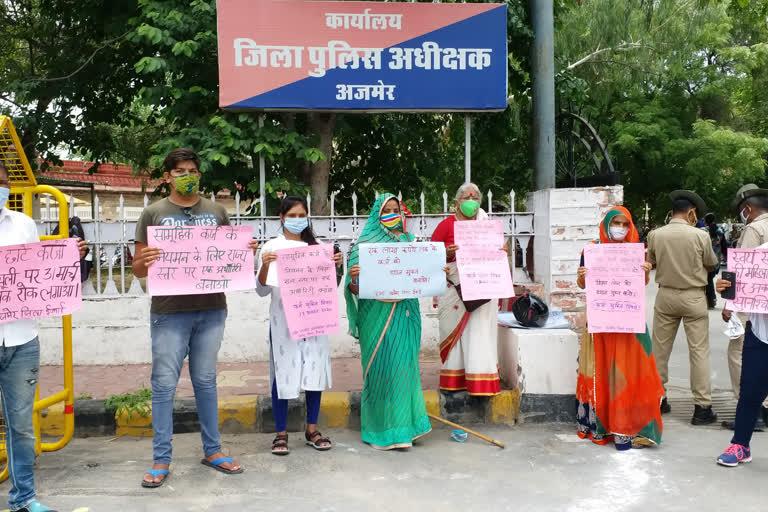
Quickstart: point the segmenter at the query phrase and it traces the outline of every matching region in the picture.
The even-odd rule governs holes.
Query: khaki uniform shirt
[[[739,248],[756,248],[765,243],[768,242],[768,212],[759,216],[745,227],[739,239],[737,246]]]
[[[672,219],[669,224],[651,232],[648,237],[648,248],[647,255],[648,261],[657,268],[655,280],[660,286],[678,289],[703,288],[707,285],[708,272],[714,270],[718,262],[713,250],[710,238],[708,233],[690,225],[682,219]]]

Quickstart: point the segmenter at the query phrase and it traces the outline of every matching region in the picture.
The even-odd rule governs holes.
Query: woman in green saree
[[[419,373],[419,357],[421,334],[421,319],[418,299],[391,300],[385,301],[358,298],[359,288],[359,244],[411,242],[416,238],[406,231],[406,224],[399,200],[390,193],[379,196],[364,227],[350,254],[345,290],[350,334],[360,341],[364,386],[361,404],[361,422],[362,440],[377,449],[386,450],[411,447],[413,440],[431,431],[431,424],[427,415]]]

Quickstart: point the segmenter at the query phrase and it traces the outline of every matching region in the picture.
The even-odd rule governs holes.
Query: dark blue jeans
[[[755,424],[761,409],[762,404],[768,393],[768,344],[761,342],[753,333],[749,325],[745,333],[742,356],[742,366],[739,397],[735,421],[734,435],[731,442],[749,447]]]
[[[227,313],[226,309],[162,314],[151,313],[152,363],[151,385],[152,389],[152,422],[154,433],[153,441],[154,463],[170,464],[172,455],[173,405],[177,386],[184,359],[189,357],[189,372],[193,386],[198,415],[201,427],[201,436],[205,457],[221,451],[220,438],[218,428],[218,409],[216,379],[217,355],[222,341]]]
[[[35,440],[33,426],[33,414],[34,398],[39,376],[39,343],[37,338],[24,344],[10,347],[0,346],[0,391],[2,395],[2,410],[6,425],[6,443],[9,473],[11,485],[8,502],[11,510],[23,508],[35,499],[33,467],[35,460]]]

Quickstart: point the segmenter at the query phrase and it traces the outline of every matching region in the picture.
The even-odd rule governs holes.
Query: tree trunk
[[[318,161],[310,166],[311,174],[310,184],[311,188],[311,215],[330,215],[330,207],[328,190],[333,147],[332,145],[336,118],[336,114],[330,113],[310,113],[309,118],[309,126],[311,131],[319,137],[318,149],[325,155],[326,159]]]

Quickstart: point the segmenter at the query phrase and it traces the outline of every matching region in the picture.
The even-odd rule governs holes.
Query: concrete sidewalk
[[[300,443],[297,435],[290,434],[291,455],[279,458],[268,453],[272,434],[224,435],[224,451],[236,457],[247,470],[241,475],[225,475],[202,466],[199,434],[174,435],[174,461],[168,483],[156,490],[140,488],[139,481],[151,462],[151,440],[139,438],[106,438],[76,439],[60,452],[42,454],[37,461],[36,478],[42,502],[66,512],[82,507],[91,512],[169,512],[222,510],[314,512],[402,511],[621,512],[656,510],[667,512],[734,510],[751,512],[765,510],[768,493],[764,482],[768,469],[768,434],[756,434],[753,444],[754,462],[738,468],[721,468],[713,461],[728,444],[731,433],[713,428],[693,427],[674,420],[666,422],[662,446],[620,453],[610,446],[601,447],[577,438],[573,427],[560,424],[509,426],[477,426],[480,431],[507,444],[504,451],[474,438],[461,445],[449,439],[449,430],[439,426],[409,451],[377,452],[361,442],[359,432],[333,429],[326,432],[336,444],[331,452],[318,453]],[[7,493],[8,482],[0,485],[0,492]]]
[[[150,387],[151,365],[89,366],[74,366],[74,378],[75,398],[104,399],[110,396],[133,392]],[[217,384],[219,396],[265,395],[269,394],[269,363],[261,361],[244,363],[219,363],[217,369],[218,373]],[[333,358],[332,363],[332,376],[333,386],[329,391],[345,392],[362,390],[362,366],[359,358]],[[40,370],[40,388],[41,397],[49,396],[63,389],[63,366],[42,366]],[[420,361],[421,378],[424,389],[438,389],[439,373],[441,364],[439,358],[427,358]],[[186,361],[180,379],[177,391],[177,398],[194,397]]]
[[[116,395],[135,392],[150,385],[151,365],[126,365],[122,366],[75,366],[75,437],[104,436],[137,436],[148,437],[152,435],[151,412],[148,407],[145,413],[107,410],[103,399]],[[246,433],[269,432],[275,429],[269,385],[269,367],[267,362],[248,363],[218,363],[219,426],[222,433]],[[459,423],[515,423],[520,413],[520,393],[516,390],[506,390],[494,398],[470,397],[465,393],[441,394],[438,390],[440,359],[423,359],[420,365],[424,396],[428,412]],[[332,427],[359,429],[362,382],[362,370],[359,358],[332,359],[333,387],[323,394],[319,424],[322,428]],[[200,427],[186,362],[181,376],[174,406],[174,430],[178,433],[198,432]],[[42,411],[41,430],[45,435],[62,436],[65,430],[66,410],[62,402]],[[62,389],[63,371],[61,367],[41,367],[41,397],[46,397]],[[288,431],[298,432],[304,429],[304,398],[302,394],[298,399],[289,400]],[[544,420],[555,421],[555,416]]]

